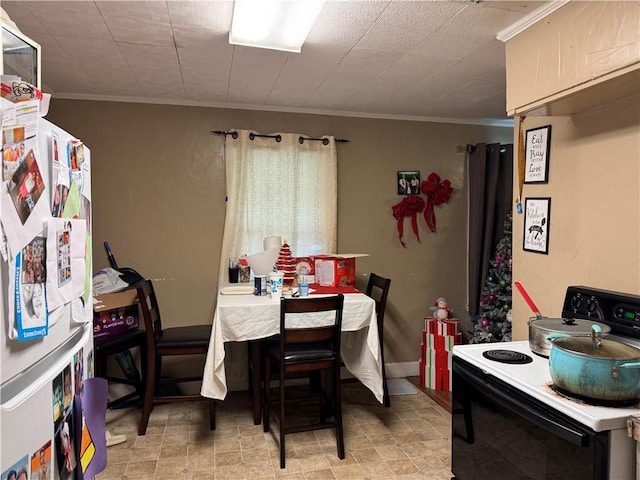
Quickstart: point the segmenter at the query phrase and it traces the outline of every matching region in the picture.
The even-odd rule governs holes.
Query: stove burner
[[[526,354],[510,350],[487,350],[482,353],[484,357],[490,360],[499,362],[503,363],[514,364],[525,364],[530,363],[533,361],[532,357]]]
[[[617,401],[611,400],[607,400],[595,399],[575,394],[567,391],[559,387],[552,383],[547,386],[555,393],[564,398],[581,404],[616,408],[625,407],[632,407],[638,405],[639,399],[621,400]]]

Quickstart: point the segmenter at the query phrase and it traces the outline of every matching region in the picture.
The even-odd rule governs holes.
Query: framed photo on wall
[[[420,194],[420,171],[398,171],[396,183],[397,187],[397,194],[399,195]]]
[[[525,201],[523,244],[523,250],[539,253],[548,254],[549,231],[550,223],[550,208],[551,198],[547,197],[539,198],[526,198]]]
[[[524,183],[548,183],[549,156],[551,140],[551,125],[544,126],[532,129],[526,131],[525,156],[525,166]]]

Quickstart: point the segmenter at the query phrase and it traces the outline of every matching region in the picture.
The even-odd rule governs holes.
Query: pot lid
[[[569,351],[575,353],[597,358],[628,361],[640,359],[640,349],[614,340],[606,339],[601,339],[599,347],[591,337],[563,337],[552,340],[553,345]]]
[[[530,325],[539,328],[554,332],[558,332],[570,334],[578,334],[590,337],[593,325],[598,325],[601,329],[601,335],[607,335],[611,330],[609,326],[603,323],[589,320],[576,319],[554,318],[542,317],[542,318],[530,320]]]

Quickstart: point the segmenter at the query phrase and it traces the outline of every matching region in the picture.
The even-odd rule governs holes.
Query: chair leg
[[[147,354],[147,371],[145,375],[145,386],[143,406],[142,413],[138,430],[138,435],[145,435],[149,419],[153,406],[154,393],[156,385],[156,360],[154,356]]]
[[[382,370],[383,382],[383,402],[385,407],[391,407],[390,398],[388,389],[386,373],[384,363],[383,364]]]
[[[390,399],[387,382],[385,363],[384,356],[384,342],[383,333],[379,328],[380,353],[380,357],[382,365],[383,394],[383,403],[385,407],[391,407]]]
[[[264,433],[269,432],[270,428],[270,379],[270,369],[271,367],[269,358],[264,359],[264,381],[262,398],[263,402],[262,415],[263,429]]]
[[[283,369],[281,367],[280,376],[279,392],[280,408],[280,449],[280,466],[283,470],[285,467],[285,402],[285,378]]]
[[[335,403],[334,406],[334,419],[336,423],[337,454],[340,459],[345,459],[345,454],[343,424],[342,413],[341,394],[340,371],[339,364],[336,367],[336,372],[334,375],[334,391],[333,398]]]
[[[139,397],[139,401],[143,404],[144,403],[146,383],[146,378],[148,374],[147,368],[147,364],[148,360],[147,357],[147,348],[144,342],[139,348],[140,362],[141,370],[140,375],[141,373],[140,384],[136,388]]]
[[[154,359],[155,363],[154,374],[154,388],[153,393],[154,395],[159,393],[162,368],[162,356],[155,356]]]

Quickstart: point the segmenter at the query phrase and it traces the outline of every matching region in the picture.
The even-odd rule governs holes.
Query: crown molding
[[[501,41],[504,43],[533,25],[551,14],[571,1],[572,0],[554,0],[538,8],[517,22],[497,33],[496,39]]]
[[[263,111],[282,113],[305,114],[360,118],[438,123],[463,124],[508,127],[513,127],[514,123],[513,118],[456,118],[398,115],[314,109],[244,104],[238,104],[218,102],[207,102],[161,98],[139,97],[109,96],[85,94],[53,93],[51,99],[77,100],[151,104],[198,107],[240,110]]]

